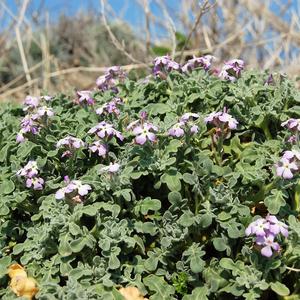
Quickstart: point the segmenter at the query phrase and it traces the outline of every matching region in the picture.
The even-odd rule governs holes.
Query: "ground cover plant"
[[[299,163],[300,93],[284,75],[245,70],[244,62],[240,60],[227,61],[219,73],[212,67],[214,58],[210,56],[192,59],[182,66],[165,56],[155,59],[153,73],[144,79],[132,82],[119,67],[113,67],[97,80],[95,90],[78,92],[71,96],[60,94],[55,96],[27,97],[22,106],[9,104],[0,106],[0,139],[1,184],[0,193],[0,268],[1,300],[15,299],[16,295],[31,298],[44,299],[125,299],[126,289],[136,287],[134,299],[277,299],[299,299],[300,287],[300,225],[299,221],[300,199]],[[24,280],[30,280],[35,292],[31,293],[15,284],[15,269],[22,274]]]

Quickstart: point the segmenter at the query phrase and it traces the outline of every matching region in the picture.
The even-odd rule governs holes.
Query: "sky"
[[[27,15],[30,15],[34,11],[38,11],[41,7],[43,12],[48,11],[50,14],[52,21],[55,21],[60,14],[65,14],[71,16],[82,10],[86,10],[91,9],[100,11],[100,0],[34,0],[30,0],[30,4],[27,11]],[[139,6],[136,0],[107,0],[107,2],[113,9],[117,14],[122,14],[125,20],[134,25],[140,24],[143,20],[143,15]],[[22,0],[17,1],[15,0],[3,0],[6,4],[14,14],[17,14],[19,5],[16,4],[16,2],[22,3]],[[156,16],[162,13],[155,4],[154,6],[154,1],[149,1],[152,2],[151,9]],[[174,7],[180,3],[176,0],[166,0],[167,5],[170,7]]]
[[[27,11],[27,16],[31,15],[35,11],[49,12],[51,22],[55,22],[61,14],[65,14],[69,16],[75,15],[79,11],[92,9],[100,12],[100,0],[29,0],[30,4]],[[129,22],[134,29],[139,30],[140,26],[144,26],[144,14],[141,9],[137,4],[138,0],[107,0],[108,3],[113,9],[117,15],[121,15],[124,20]],[[17,15],[19,6],[15,3],[21,3],[25,0],[2,0],[13,13]],[[180,11],[177,8],[184,0],[164,0],[170,11]],[[151,4],[150,8],[157,17],[162,16],[162,10],[155,4],[155,0],[149,0]],[[274,5],[275,1],[271,1],[274,3],[271,6],[275,13],[279,13],[278,6]],[[299,0],[292,0],[293,8],[298,8]],[[8,22],[2,21],[0,24],[0,31]],[[286,21],[289,21],[289,12],[287,12],[285,17]],[[203,0],[199,0],[201,3]],[[300,14],[299,10],[297,14]]]

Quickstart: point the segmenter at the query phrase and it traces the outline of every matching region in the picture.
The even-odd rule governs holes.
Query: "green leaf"
[[[193,243],[187,250],[183,252],[182,256],[187,258],[185,259],[190,263],[190,267],[193,273],[199,273],[203,271],[205,264],[205,262],[201,257],[205,255],[205,251],[202,250],[197,243]]]
[[[164,114],[173,110],[171,108],[169,105],[162,103],[152,103],[154,104],[150,104],[144,109],[149,110],[149,114],[152,115]]]
[[[161,181],[164,183],[166,183],[170,191],[180,191],[181,189],[181,180],[182,176],[181,173],[177,172],[177,170],[175,169],[171,169],[166,173],[161,176]]]
[[[152,199],[149,197],[147,197],[139,202],[139,206],[140,210],[143,215],[147,215],[150,210],[154,211],[158,211],[161,207],[161,203],[160,200],[156,199]]]
[[[4,194],[5,195],[9,194],[13,192],[15,188],[15,186],[12,180],[6,180],[1,184],[0,189],[0,193]]]
[[[5,256],[1,258],[0,259],[0,278],[1,278],[5,275],[7,274],[8,268],[11,263],[11,257],[9,256]]]
[[[198,287],[193,290],[191,295],[185,295],[182,300],[208,300],[209,291],[207,287],[205,286],[201,287]]]
[[[171,294],[172,296],[175,292],[175,291],[174,287],[167,284],[162,277],[159,277],[155,275],[150,275],[146,277],[145,277],[143,281],[145,285],[149,288],[150,291],[154,292],[154,295],[150,296],[150,300],[170,300],[172,299]]]
[[[168,199],[170,202],[170,203],[174,205],[179,204],[182,200],[181,194],[179,192],[175,191],[171,192],[168,195]]]
[[[223,238],[214,238],[213,240],[213,244],[216,250],[221,252],[226,250],[228,246],[227,245]]]
[[[285,206],[286,202],[284,199],[283,191],[274,189],[271,192],[271,193],[269,196],[265,197],[264,202],[268,209],[269,213],[274,214],[278,214],[279,211],[282,206]]]
[[[190,211],[184,211],[183,216],[182,214],[180,218],[179,218],[177,222],[184,227],[189,227],[195,223],[193,222],[195,222],[193,213]]]
[[[196,176],[193,175],[188,173],[184,173],[182,179],[183,177],[183,181],[191,185],[195,185],[196,183]]]
[[[276,293],[281,296],[288,296],[290,293],[289,289],[283,284],[277,281],[278,282],[271,282],[270,285],[271,289]]]
[[[156,225],[151,222],[146,222],[137,221],[134,225],[135,229],[138,233],[142,233],[149,234],[153,236],[156,234],[157,230],[157,229]]]
[[[235,264],[232,259],[228,258],[222,258],[220,261],[220,266],[225,269],[230,270],[235,270],[236,268]]]

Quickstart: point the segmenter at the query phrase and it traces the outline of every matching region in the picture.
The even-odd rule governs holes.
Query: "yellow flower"
[[[35,279],[28,277],[26,272],[22,266],[18,264],[14,264],[9,267],[8,272],[9,277],[11,278],[10,287],[15,294],[19,297],[24,297],[28,299],[29,300],[31,300],[38,291],[37,284],[35,280]]]
[[[22,266],[18,264],[13,264],[9,267],[8,272],[8,274],[11,279],[14,277],[18,276],[23,277],[27,277],[27,273],[26,272]]]
[[[137,288],[132,286],[128,286],[130,287],[123,287],[119,289],[120,294],[127,300],[148,300],[148,299],[143,297],[143,296]]]

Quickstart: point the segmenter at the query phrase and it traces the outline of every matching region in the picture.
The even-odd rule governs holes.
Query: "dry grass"
[[[76,87],[82,89],[90,88],[94,84],[95,78],[103,72],[107,66],[118,64],[124,65],[127,70],[148,68],[151,61],[163,48],[181,62],[193,54],[200,55],[211,53],[219,58],[218,63],[230,58],[243,58],[249,67],[267,68],[287,73],[295,78],[300,72],[300,17],[296,7],[292,5],[292,1],[212,0],[193,0],[177,1],[177,6],[170,7],[168,1],[160,0],[131,0],[141,7],[144,17],[143,29],[136,33],[122,19],[122,15],[112,9],[108,1],[100,0],[97,4],[97,9],[71,17],[62,16],[57,23],[50,24],[49,12],[42,10],[43,5],[41,0],[41,11],[32,11],[31,0],[21,1],[17,15],[11,11],[5,0],[0,0],[0,18],[5,29],[0,32],[0,100],[22,100],[27,93],[39,94],[42,90],[53,94],[56,91],[69,91]],[[276,6],[276,10],[271,11]]]

